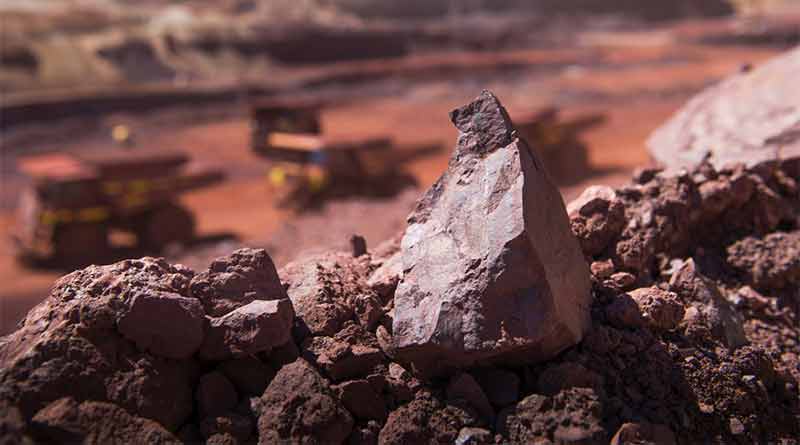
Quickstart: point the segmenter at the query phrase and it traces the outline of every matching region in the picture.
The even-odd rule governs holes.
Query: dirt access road
[[[266,164],[249,150],[249,129],[244,108],[236,104],[201,110],[186,108],[141,115],[118,114],[97,119],[54,124],[52,130],[3,149],[0,234],[5,239],[11,229],[13,202],[24,181],[14,167],[16,157],[36,151],[102,149],[108,146],[108,128],[121,121],[132,127],[140,147],[178,147],[191,153],[196,162],[221,167],[229,174],[229,182],[184,196],[186,203],[197,215],[201,237],[209,241],[169,256],[195,267],[203,267],[209,259],[239,245],[266,246],[279,266],[302,254],[333,247],[345,248],[350,234],[363,234],[371,246],[402,231],[406,216],[417,197],[445,168],[456,133],[448,118],[448,111],[474,97],[483,88],[493,89],[513,115],[551,103],[559,104],[567,115],[602,111],[608,118],[604,124],[585,133],[592,168],[578,182],[561,185],[566,200],[575,196],[587,185],[601,183],[615,185],[624,181],[633,169],[649,162],[644,147],[646,136],[686,100],[703,87],[739,69],[743,63],[759,63],[780,52],[773,47],[710,46],[684,42],[683,37],[705,29],[699,21],[646,32],[595,33],[585,36],[583,46],[566,51],[539,49],[496,55],[471,53],[412,59],[403,68],[406,74],[363,84],[350,84],[334,87],[359,99],[326,110],[322,120],[326,131],[334,137],[390,134],[401,149],[439,141],[446,148],[435,155],[414,159],[404,166],[418,184],[389,198],[350,197],[326,203],[322,207],[298,214],[276,209],[264,179]],[[0,333],[10,332],[19,318],[46,295],[55,278],[67,271],[27,269],[16,263],[6,242],[0,249]],[[425,65],[444,61],[451,60],[461,70],[446,70],[446,76],[432,75]],[[516,60],[512,67],[506,62],[491,70],[491,58]],[[480,75],[470,73],[470,66],[481,64]],[[542,60],[558,60],[543,68]],[[426,73],[415,79],[413,72]]]

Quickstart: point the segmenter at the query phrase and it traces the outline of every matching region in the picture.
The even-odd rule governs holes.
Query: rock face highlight
[[[561,196],[548,178],[538,155],[522,140],[518,138],[506,111],[494,95],[485,90],[474,102],[451,112],[451,119],[460,132],[457,145],[446,172],[423,197],[409,218],[409,225],[401,244],[404,274],[395,294],[394,342],[399,360],[409,362],[421,373],[437,374],[455,368],[486,362],[521,363],[543,360],[580,341],[589,324],[589,270],[569,222]]]
[[[697,95],[664,125],[655,131],[648,141],[648,147],[653,158],[671,171],[677,171],[683,168],[692,169],[702,164],[706,160],[719,169],[730,163],[740,162],[752,167],[767,161],[786,160],[800,155],[800,90],[797,86],[797,80],[800,76],[800,48],[797,48],[755,70],[739,73]]]

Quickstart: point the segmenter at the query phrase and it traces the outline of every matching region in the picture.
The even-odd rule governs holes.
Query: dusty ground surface
[[[579,183],[562,184],[562,194],[569,200],[588,184],[601,183],[616,185],[626,180],[633,169],[648,162],[643,143],[648,134],[695,92],[739,68],[743,63],[758,63],[780,52],[775,46],[702,45],[689,42],[703,32],[716,33],[730,29],[723,20],[685,22],[648,31],[585,33],[573,48],[504,51],[489,55],[485,53],[452,53],[411,57],[400,61],[352,63],[349,68],[359,72],[391,68],[384,78],[366,83],[345,82],[323,88],[351,94],[358,100],[327,110],[323,116],[325,130],[334,136],[391,134],[402,150],[433,141],[443,143],[446,149],[435,155],[414,159],[404,166],[417,180],[419,188],[400,192],[394,199],[345,198],[328,203],[299,215],[275,209],[264,180],[265,164],[248,150],[248,123],[242,106],[233,104],[207,109],[177,109],[143,115],[112,115],[99,120],[76,119],[53,124],[51,129],[8,134],[3,150],[0,231],[4,238],[10,229],[15,198],[25,181],[14,168],[17,156],[38,151],[102,149],[109,144],[108,129],[119,121],[131,126],[141,147],[178,147],[191,153],[197,162],[223,167],[231,179],[223,185],[185,195],[185,202],[197,215],[201,240],[187,251],[169,253],[172,258],[198,266],[240,244],[268,247],[279,266],[311,249],[344,248],[351,233],[364,233],[370,246],[397,233],[420,190],[431,184],[444,169],[455,134],[446,113],[470,99],[482,88],[492,88],[513,114],[551,103],[560,104],[567,115],[589,112],[607,113],[607,123],[585,133],[592,168]],[[8,243],[1,244],[0,255],[0,333],[9,332],[20,317],[44,296],[54,279],[65,271],[26,269],[13,261]]]

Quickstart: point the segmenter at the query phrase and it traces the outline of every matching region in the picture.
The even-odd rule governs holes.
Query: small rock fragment
[[[610,277],[615,271],[613,263],[610,259],[606,260],[600,261],[595,261],[591,263],[590,268],[592,275],[593,275],[600,280],[603,280]]]
[[[328,383],[312,366],[302,359],[298,360],[281,368],[261,398],[261,409],[258,421],[259,443],[263,445],[287,442],[340,444],[344,442],[353,429],[353,420],[350,414],[339,401]]]
[[[223,414],[233,409],[239,400],[235,389],[232,383],[221,373],[216,371],[205,375],[201,378],[196,391],[196,397],[200,411],[205,416],[213,416]]]
[[[352,235],[350,239],[350,244],[351,248],[352,256],[357,258],[367,253],[367,245],[366,241],[364,237],[359,235]]]
[[[737,242],[728,248],[728,262],[743,275],[748,282],[757,288],[764,289],[780,289],[790,286],[795,286],[800,283],[800,232],[784,233],[777,232],[760,238],[749,237]]]
[[[167,358],[184,359],[193,355],[199,348],[203,341],[205,319],[202,305],[197,299],[183,297],[174,293],[153,291],[137,293],[129,299],[127,310],[120,315],[117,324],[120,333],[127,338],[136,343],[139,348]]]
[[[485,368],[475,372],[476,377],[491,403],[495,406],[501,408],[516,402],[519,400],[520,388],[521,385],[520,380],[516,373],[499,368]]]
[[[636,280],[636,276],[628,272],[615,272],[610,277],[610,283],[615,287],[620,290],[627,290],[635,284]]]
[[[348,443],[351,445],[378,445],[379,436],[382,425],[376,421],[371,420],[364,423],[357,424],[354,428],[349,438]]]
[[[548,366],[540,375],[537,382],[538,393],[539,392],[545,395],[552,396],[557,394],[564,390],[572,388],[590,388],[601,394],[603,387],[603,377],[579,363],[571,362],[565,362],[560,364]]]
[[[240,394],[256,395],[260,396],[264,391],[271,380],[274,376],[275,372],[270,366],[266,365],[256,358],[251,356],[245,357],[228,361],[220,365],[219,369],[234,385]]]
[[[690,301],[697,305],[704,319],[708,321],[711,333],[729,349],[736,349],[748,343],[742,324],[741,316],[729,301],[722,296],[719,290],[713,282],[699,271],[693,259],[684,262],[683,267],[673,275],[670,281],[670,288],[678,294],[685,301]],[[688,309],[684,318],[698,320],[695,316],[690,317]]]
[[[71,398],[63,398],[53,402],[38,412],[32,420],[32,428],[35,432],[39,442],[58,443],[145,443],[171,444],[178,445],[181,441],[155,421],[134,416],[118,406],[109,403],[89,401],[80,403]]]
[[[611,324],[619,328],[636,328],[643,327],[646,322],[636,301],[628,294],[619,294],[605,309],[606,317]]]
[[[368,260],[343,254],[325,254],[305,258],[291,263],[281,269],[280,274],[287,287],[287,291],[298,317],[309,334],[313,336],[332,336],[341,330],[345,322],[355,319],[355,297],[368,295],[370,291],[365,282],[368,270]],[[367,315],[364,320],[370,320]]]
[[[334,337],[313,337],[306,340],[303,345],[304,357],[324,370],[327,375],[334,381],[339,381],[364,376],[376,366],[384,361],[384,356],[374,335],[364,330],[359,326],[351,322]]]
[[[363,379],[359,379],[346,382],[333,386],[333,390],[338,394],[339,398],[343,404],[355,417],[359,419],[384,421],[387,416],[386,406],[380,395],[376,392],[370,382]]]
[[[416,393],[420,390],[422,385],[420,381],[415,378],[412,374],[400,365],[396,363],[390,363],[387,378],[388,387],[390,392],[399,403],[404,403],[413,399]]]
[[[590,186],[575,200],[570,203],[567,207],[572,229],[580,243],[583,252],[588,256],[594,256],[603,252],[606,248],[622,231],[626,224],[623,203],[618,199],[614,190],[606,186]]]
[[[628,293],[636,303],[647,325],[653,329],[664,330],[672,330],[683,320],[685,309],[675,293],[662,290],[656,287],[649,287],[634,290]]]
[[[494,442],[493,434],[490,431],[483,428],[467,427],[461,429],[454,445],[488,445]]]
[[[473,407],[484,418],[490,422],[494,420],[494,411],[488,399],[475,379],[470,375],[466,373],[462,373],[452,378],[448,384],[446,389],[446,393],[448,400],[456,400],[460,399],[465,401]]]
[[[221,416],[213,416],[203,419],[200,424],[200,431],[203,437],[210,438],[216,435],[227,435],[235,439],[237,443],[246,442],[251,438],[255,427],[254,421],[250,417],[232,413]]]
[[[272,349],[286,343],[290,340],[294,313],[291,302],[287,299],[279,300],[256,300],[238,308],[221,317],[211,319],[209,328],[199,354],[203,358],[207,360],[222,360],[234,357],[241,357]]]
[[[601,425],[601,405],[598,397],[593,390],[586,388],[572,388],[550,397],[537,394],[526,397],[516,405],[503,410],[498,416],[497,431],[514,443],[577,443],[595,445],[607,443],[607,439]]]
[[[438,400],[427,394],[420,394],[417,398],[391,413],[379,435],[379,444],[383,445],[402,444],[435,444],[454,443],[463,427],[475,425],[476,421],[470,414],[462,409],[452,405],[444,405]]]
[[[370,274],[366,284],[372,290],[385,302],[393,298],[394,294],[403,272],[402,259],[401,253],[399,251],[387,259],[374,271]]]
[[[611,445],[676,445],[677,442],[673,432],[664,425],[655,424],[651,424],[647,422],[641,422],[639,423],[626,423],[622,425],[613,437],[611,441]]]
[[[735,436],[739,436],[744,434],[746,430],[744,425],[739,419],[735,417],[731,417],[729,420],[729,429],[731,434]]]
[[[243,248],[238,250],[227,256],[216,259],[210,265],[208,270],[199,274],[192,279],[190,287],[192,295],[202,301],[207,314],[213,317],[221,317],[238,308],[256,300],[265,300],[284,299],[288,297],[281,283],[272,260],[264,249]]]

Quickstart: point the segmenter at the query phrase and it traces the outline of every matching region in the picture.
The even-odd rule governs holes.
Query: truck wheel
[[[154,210],[147,215],[137,233],[140,245],[147,248],[155,250],[160,250],[170,244],[175,243],[185,245],[195,237],[195,221],[193,215],[186,209],[177,205],[168,205]]]
[[[85,264],[104,259],[108,256],[110,249],[108,237],[108,229],[105,224],[91,223],[79,223],[60,226],[55,230],[53,248],[54,258],[59,264],[72,265]]]

